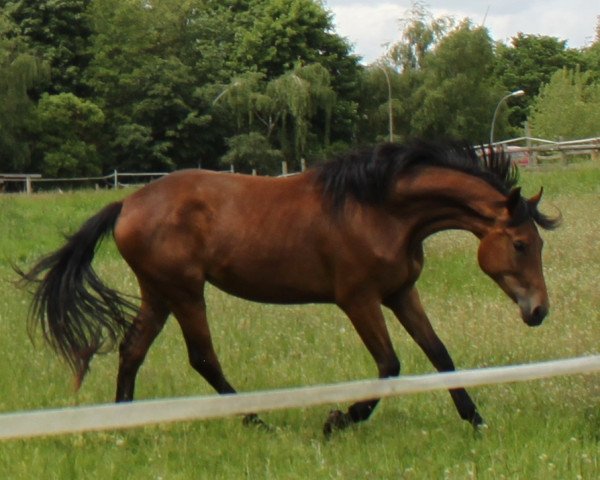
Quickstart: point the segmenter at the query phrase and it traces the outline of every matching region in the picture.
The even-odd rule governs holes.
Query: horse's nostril
[[[537,326],[541,324],[547,314],[547,308],[541,305],[534,308],[529,318],[528,325],[533,326]]]

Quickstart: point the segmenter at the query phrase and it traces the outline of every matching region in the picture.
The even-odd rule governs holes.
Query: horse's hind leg
[[[187,346],[189,361],[192,367],[220,394],[235,393],[234,389],[226,379],[223,373],[212,343],[211,336],[206,316],[206,306],[203,296],[178,302],[173,308],[173,312],[179,323]]]
[[[203,297],[192,299],[184,301],[178,301],[173,311],[181,327],[187,347],[190,365],[220,394],[230,394],[236,392],[224,375],[213,346],[206,315],[206,305]],[[244,417],[244,424],[248,425],[255,424],[266,428],[266,424],[255,414],[249,414]]]
[[[391,309],[407,331],[427,356],[436,369],[441,372],[454,371],[455,366],[445,346],[435,332],[421,304],[417,290],[414,288],[407,292],[389,299],[385,304]],[[477,410],[476,406],[464,388],[450,389],[451,396],[461,418],[471,423],[475,428],[484,423]]]
[[[162,329],[169,314],[169,310],[162,302],[152,298],[142,288],[142,301],[139,312],[121,343],[119,351],[120,355],[119,368],[117,381],[116,402],[133,401],[136,375],[144,360],[150,346]]]

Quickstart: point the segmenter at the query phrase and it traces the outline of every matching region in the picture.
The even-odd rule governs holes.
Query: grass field
[[[244,427],[239,418],[183,423],[139,429],[0,443],[0,479],[336,479],[600,479],[600,376],[588,375],[470,389],[489,427],[479,436],[458,417],[446,391],[383,400],[370,421],[324,440],[321,427],[331,406],[264,414],[262,418],[275,428],[270,432]],[[427,240],[425,271],[419,283],[423,301],[436,328],[460,369],[531,362],[600,353],[600,169],[587,164],[568,169],[521,174],[525,193],[532,196],[542,184],[546,188],[541,208],[552,214],[559,207],[565,224],[555,232],[543,232],[545,270],[551,303],[551,314],[540,328],[528,328],[520,319],[518,309],[476,266],[475,239],[461,232],[447,232]],[[113,353],[96,358],[80,392],[73,391],[69,370],[38,338],[33,346],[26,334],[27,294],[14,288],[10,261],[24,266],[61,244],[62,234],[72,231],[107,202],[125,196],[127,192],[88,192],[0,197],[0,412],[111,402],[114,395],[117,355]],[[344,315],[332,306],[272,306],[247,303],[210,288],[207,299],[212,333],[221,362],[231,382],[242,392],[371,378],[376,374],[374,364]],[[174,321],[169,321],[138,374],[137,399],[213,394],[208,385],[188,366],[183,341]],[[95,266],[107,284],[136,294],[133,277],[109,240],[97,254]],[[405,374],[432,373],[431,365],[390,315],[387,322]]]

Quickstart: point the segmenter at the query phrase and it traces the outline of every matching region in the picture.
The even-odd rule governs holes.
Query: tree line
[[[494,41],[485,27],[475,25],[469,20],[433,16],[421,3],[414,3],[403,18],[397,39],[377,63],[362,65],[347,40],[334,33],[332,16],[318,0],[0,0],[0,172],[36,172],[51,177],[100,174],[117,169],[137,172],[199,167],[273,173],[285,159],[293,170],[303,161],[314,162],[356,145],[415,137],[454,137],[485,144],[489,139],[491,117],[500,98],[516,89],[526,90],[526,96],[510,98],[497,115],[495,139],[523,133],[524,127],[543,138],[571,138],[600,135],[600,30],[587,48],[573,50],[558,38],[520,33],[507,44]]]

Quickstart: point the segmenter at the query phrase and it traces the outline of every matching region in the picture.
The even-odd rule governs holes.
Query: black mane
[[[428,166],[442,167],[460,171],[480,178],[505,195],[518,183],[518,170],[512,164],[509,157],[501,152],[486,152],[482,150],[480,157],[474,148],[460,144],[450,144],[446,145],[421,142],[415,142],[408,144],[395,144],[389,143],[370,148],[359,150],[337,158],[318,167],[318,177],[324,188],[325,195],[330,196],[335,206],[340,207],[349,195],[361,203],[380,204],[386,200],[392,184],[397,176],[419,167]]]
[[[349,196],[361,203],[377,205],[387,200],[391,187],[397,176],[424,166],[433,166],[457,170],[482,179],[502,194],[507,195],[518,184],[519,172],[508,156],[502,150],[490,151],[482,148],[479,152],[473,147],[461,143],[441,144],[420,141],[405,144],[397,144],[389,143],[356,151],[336,158],[317,167],[317,176],[323,187],[324,195],[330,199],[334,210],[339,212]],[[554,228],[553,221],[536,210],[528,209],[527,213],[543,228]],[[522,203],[527,204],[523,198]]]

